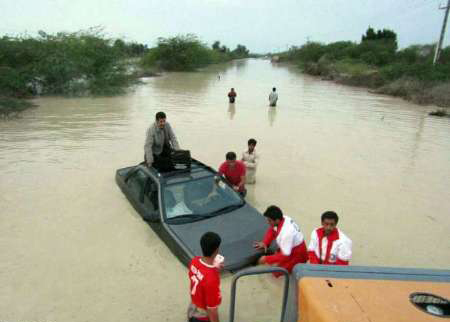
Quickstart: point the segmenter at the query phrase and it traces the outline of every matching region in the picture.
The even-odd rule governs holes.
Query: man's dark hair
[[[280,208],[274,205],[272,205],[268,207],[264,213],[264,216],[269,218],[273,220],[281,219],[283,218],[283,214]]]
[[[200,243],[203,255],[203,256],[210,257],[219,247],[221,243],[221,239],[219,235],[217,233],[211,232],[206,232],[201,238]]]
[[[273,91],[276,91],[276,89],[277,88],[273,87]]]
[[[258,142],[254,139],[252,138],[248,140],[248,145],[253,144],[251,145],[256,145],[257,143]]]
[[[236,153],[232,152],[228,152],[226,155],[226,160],[232,161],[236,160]]]
[[[163,112],[161,111],[156,113],[155,117],[157,121],[161,119],[166,119],[166,114]]]
[[[330,219],[335,221],[336,225],[338,222],[339,218],[335,211],[326,211],[321,215],[321,219],[322,223],[325,219]]]

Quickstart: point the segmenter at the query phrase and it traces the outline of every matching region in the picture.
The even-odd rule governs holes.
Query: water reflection
[[[228,111],[229,119],[232,120],[233,120],[236,110],[235,105],[234,103],[229,103]]]
[[[246,67],[248,60],[246,59],[241,59],[236,61],[235,60],[235,65],[237,70],[241,70],[245,67]]]
[[[189,106],[203,104],[205,103],[207,98],[204,96],[208,94],[210,87],[216,86],[221,83],[221,80],[228,70],[232,68],[232,64],[222,64],[214,66],[213,68],[195,72],[176,72],[168,73],[164,76],[152,79],[149,84],[148,90],[153,93],[158,105],[163,106],[170,106],[174,105],[179,106]]]
[[[273,126],[274,123],[276,118],[276,112],[277,114],[276,109],[277,111],[276,107],[271,107],[273,106],[269,107],[268,112],[268,118],[270,126]]]

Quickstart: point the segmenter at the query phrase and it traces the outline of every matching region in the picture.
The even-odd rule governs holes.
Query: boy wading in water
[[[234,89],[235,88],[231,88],[230,92],[228,93],[229,103],[235,103],[235,99],[237,95],[237,94]]]

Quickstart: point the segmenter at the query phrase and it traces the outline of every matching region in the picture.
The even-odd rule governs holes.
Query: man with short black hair
[[[340,230],[336,227],[339,220],[338,215],[333,211],[327,211],[322,214],[321,219],[322,227],[318,228],[312,232],[310,242],[308,249],[309,260],[311,264],[340,265],[349,265],[352,253],[352,241]]]
[[[277,101],[278,99],[278,95],[276,91],[276,89],[277,88],[273,87],[272,91],[269,96],[269,100],[270,106],[276,106]]]
[[[155,116],[155,122],[151,125],[147,131],[144,149],[145,153],[145,161],[150,168],[152,166],[160,171],[169,171],[173,169],[173,166],[170,155],[172,150],[178,150],[180,149],[178,141],[170,125],[166,120],[166,114],[163,112],[158,112]]]
[[[237,94],[234,89],[235,88],[231,88],[230,92],[228,93],[229,103],[233,103],[231,104],[235,103],[235,101]]]
[[[220,278],[219,270],[223,269],[223,258],[218,253],[221,240],[220,236],[213,232],[207,232],[201,238],[200,243],[203,256],[194,257],[189,265],[189,271],[191,302],[188,309],[188,322],[219,322],[218,307],[221,303]]]
[[[258,163],[259,159],[259,155],[257,153],[255,149],[257,142],[255,139],[252,138],[248,140],[248,150],[243,152],[241,160],[243,161],[246,167],[246,175],[245,182],[248,184],[254,184],[256,181],[256,170]]]
[[[268,207],[264,214],[270,226],[265,235],[263,240],[253,244],[256,249],[263,249],[266,253],[273,240],[276,240],[279,249],[273,255],[263,256],[258,261],[259,264],[266,264],[284,268],[291,272],[294,266],[299,263],[307,263],[308,257],[306,246],[303,235],[298,226],[290,217],[284,216],[280,208],[273,205]],[[280,276],[282,273],[274,273],[275,276]]]
[[[246,196],[245,182],[246,168],[243,162],[236,160],[236,153],[232,152],[228,152],[226,155],[226,161],[221,164],[219,168],[219,174],[224,176],[233,187],[233,189],[239,193],[244,197]]]

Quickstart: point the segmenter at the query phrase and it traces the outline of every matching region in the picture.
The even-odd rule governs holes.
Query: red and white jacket
[[[309,262],[312,264],[339,265],[348,265],[352,254],[352,242],[343,232],[336,228],[327,236],[324,235],[324,228],[318,228],[311,233],[311,237],[308,249]]]
[[[288,216],[284,216],[279,225],[270,227],[267,232],[262,242],[268,247],[270,246],[271,242],[275,239],[278,245],[281,254],[285,256],[290,256],[293,250],[304,242],[304,238],[297,224]]]

